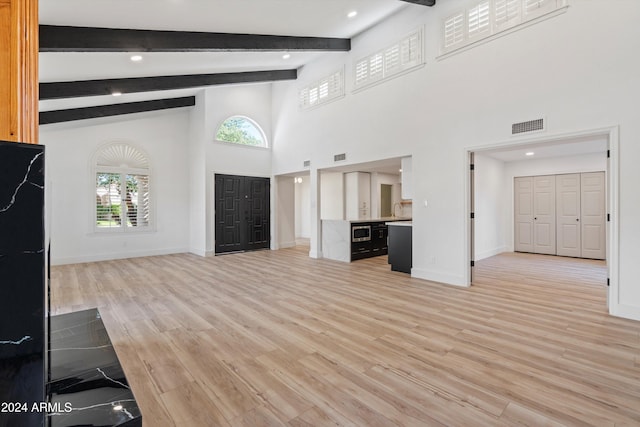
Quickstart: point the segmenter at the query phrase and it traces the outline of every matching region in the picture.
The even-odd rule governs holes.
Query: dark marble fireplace
[[[46,413],[37,406],[45,401],[45,312],[44,190],[44,146],[0,141],[0,406],[0,427],[11,426],[43,426]]]

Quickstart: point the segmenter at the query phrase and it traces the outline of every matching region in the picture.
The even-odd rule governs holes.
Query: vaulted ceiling
[[[406,7],[433,6],[434,0],[90,0],[40,0],[40,52],[41,112],[74,108],[76,112],[90,106],[91,115],[99,111],[95,106],[129,103],[156,109],[164,105],[181,105],[189,102],[148,103],[144,101],[189,97],[203,86],[221,84],[295,79],[297,69],[322,55],[329,55],[350,50],[350,38]],[[56,122],[58,115],[51,113],[48,119]],[[140,55],[142,60],[132,61],[131,56]],[[356,16],[348,17],[349,13],[356,11]],[[122,94],[114,98],[114,91]]]

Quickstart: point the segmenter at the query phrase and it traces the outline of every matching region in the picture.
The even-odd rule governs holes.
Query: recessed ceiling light
[[[528,156],[532,156],[536,153],[532,152],[526,152],[525,155]]]
[[[114,91],[113,93],[112,91],[112,96],[121,96],[122,94],[122,93],[118,91]]]
[[[138,62],[142,61],[143,57],[140,55],[134,55],[130,57],[130,60],[134,62]]]
[[[354,11],[349,12],[347,15],[348,18],[352,18],[356,16],[358,13],[358,12],[354,10]]]
[[[288,60],[291,56],[291,55],[287,53],[288,54],[285,54],[281,57],[286,60],[287,58]]]

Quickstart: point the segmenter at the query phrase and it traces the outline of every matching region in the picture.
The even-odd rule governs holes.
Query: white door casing
[[[605,181],[605,172],[581,173],[581,200],[582,198],[581,210],[582,258],[606,259],[606,219],[605,204],[606,200]]]

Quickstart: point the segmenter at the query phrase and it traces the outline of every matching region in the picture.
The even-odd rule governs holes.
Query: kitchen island
[[[322,252],[324,258],[345,262],[350,262],[360,259],[383,255],[387,255],[387,221],[410,221],[412,218],[398,217],[385,217],[383,218],[343,220],[322,220]]]

